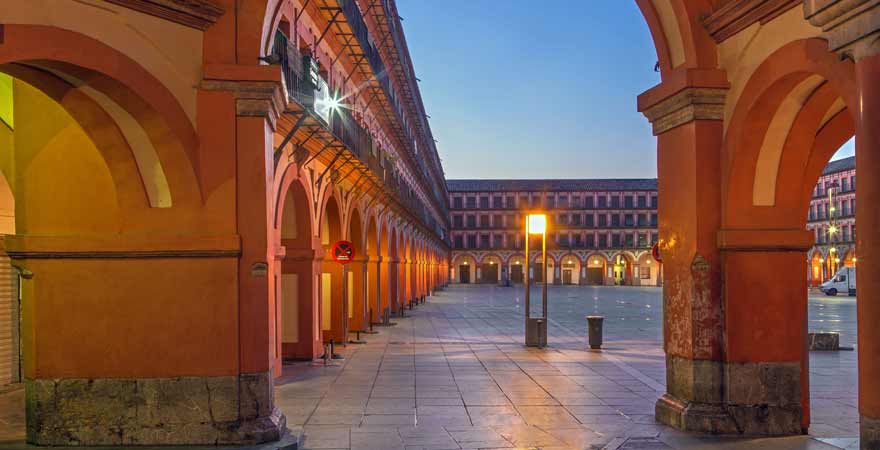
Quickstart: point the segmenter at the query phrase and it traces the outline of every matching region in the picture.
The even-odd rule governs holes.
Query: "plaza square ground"
[[[486,448],[607,449],[829,449],[858,447],[856,351],[811,353],[812,435],[772,439],[738,439],[681,433],[655,423],[653,416],[655,400],[665,391],[661,295],[659,288],[549,286],[549,348],[539,349],[523,347],[523,288],[455,285],[437,293],[388,327],[378,327],[378,334],[361,336],[370,342],[365,345],[349,345],[338,350],[346,358],[327,368],[303,362],[285,365],[283,377],[276,381],[276,403],[286,416],[291,429],[303,429],[303,449],[481,449]],[[810,296],[810,330],[841,332],[843,346],[855,346],[855,298],[818,296]],[[0,396],[0,425],[7,443],[0,448],[17,448],[24,437],[23,393],[21,389]],[[601,351],[587,350],[585,315],[605,315],[605,345]],[[540,304],[540,287],[536,287],[532,294],[535,315]]]

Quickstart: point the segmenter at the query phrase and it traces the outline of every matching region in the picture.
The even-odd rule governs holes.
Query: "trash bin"
[[[604,316],[586,316],[588,324],[588,342],[591,349],[600,349],[603,342],[603,328]]]

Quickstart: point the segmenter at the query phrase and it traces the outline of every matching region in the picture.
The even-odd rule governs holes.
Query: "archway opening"
[[[334,195],[330,195],[326,202],[323,213],[320,218],[320,240],[324,253],[324,257],[321,263],[320,297],[321,301],[321,329],[324,342],[342,343],[346,338],[345,327],[347,311],[345,272],[342,264],[336,262],[333,258],[333,246],[343,238],[342,227],[342,210]]]

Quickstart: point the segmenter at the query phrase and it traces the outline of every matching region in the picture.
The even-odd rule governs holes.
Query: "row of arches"
[[[619,285],[658,286],[662,279],[662,265],[655,261],[649,252],[606,252],[597,251],[593,252],[548,252],[546,271],[542,267],[542,256],[540,252],[531,257],[529,272],[530,279],[542,283],[546,278],[551,284],[574,285]],[[523,253],[461,252],[453,252],[450,280],[457,283],[496,283],[501,285],[523,283],[525,275],[525,257]]]
[[[358,199],[335,186],[309,186],[309,173],[292,166],[287,169],[292,179],[280,184],[279,195],[283,195],[275,234],[278,247],[274,275],[279,336],[276,353],[279,360],[276,366],[279,375],[282,359],[312,359],[322,354],[324,342],[346,343],[349,332],[366,330],[370,324],[382,321],[430,295],[437,286],[445,284],[448,265],[441,249],[431,244],[424,232],[378,203],[371,198]],[[354,256],[348,264],[341,264],[333,259],[333,246],[341,240],[353,244]]]

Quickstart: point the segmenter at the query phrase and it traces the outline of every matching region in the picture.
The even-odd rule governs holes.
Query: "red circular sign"
[[[341,264],[347,264],[351,262],[355,255],[354,245],[348,241],[341,240],[334,243],[331,250],[334,261]]]
[[[658,262],[662,262],[662,259],[659,252],[659,243],[655,243],[652,248],[651,253],[653,258]]]

